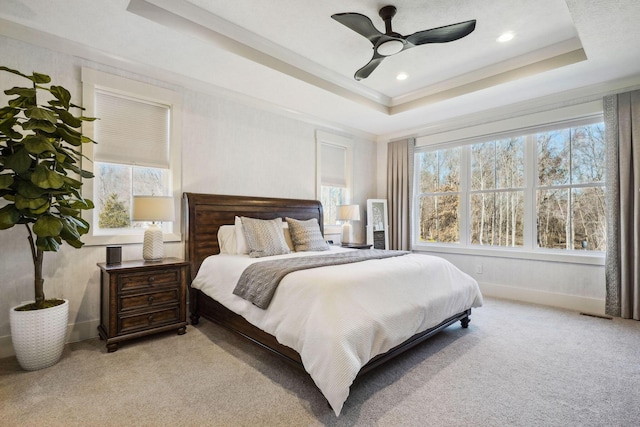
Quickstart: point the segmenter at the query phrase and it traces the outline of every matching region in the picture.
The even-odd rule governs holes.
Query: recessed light
[[[406,80],[408,78],[408,74],[403,72],[400,72],[396,77],[396,79],[402,81],[402,80]]]
[[[515,36],[516,35],[512,32],[505,32],[496,39],[497,41],[502,43],[505,42],[512,40]]]

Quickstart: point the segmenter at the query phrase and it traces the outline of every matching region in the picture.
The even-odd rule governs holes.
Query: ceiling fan
[[[366,79],[383,60],[383,59],[419,45],[430,43],[443,43],[453,41],[468,35],[475,30],[476,20],[472,20],[416,32],[407,37],[392,31],[391,21],[396,13],[396,6],[389,5],[382,7],[379,11],[379,15],[385,23],[385,34],[378,31],[367,16],[357,13],[340,13],[332,15],[332,18],[365,37],[373,44],[374,53],[370,62],[357,71],[353,77],[357,80]]]

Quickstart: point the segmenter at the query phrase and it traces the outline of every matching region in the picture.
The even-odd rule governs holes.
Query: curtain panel
[[[640,320],[640,90],[604,97],[604,111],[606,131],[607,157],[607,242],[606,267],[606,314],[631,319]]]
[[[411,217],[411,206],[413,171],[413,158],[415,139],[411,138],[404,140],[394,141],[388,144],[387,167],[387,189],[389,232],[389,249],[406,250],[411,250],[411,231],[410,227]]]

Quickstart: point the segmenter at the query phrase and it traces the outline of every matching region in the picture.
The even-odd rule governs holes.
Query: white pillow
[[[224,225],[219,228],[217,236],[221,255],[222,254],[237,254],[237,241],[235,227],[234,225]]]
[[[247,243],[241,219],[237,216],[235,216],[235,223],[236,245],[236,254],[249,254],[249,247]]]
[[[283,228],[285,240],[290,251],[294,251],[294,246],[290,232],[289,227],[287,222],[283,222]]]

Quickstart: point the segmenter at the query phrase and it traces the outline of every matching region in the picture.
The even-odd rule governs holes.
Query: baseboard
[[[576,311],[604,315],[605,313],[605,300],[601,299],[578,296],[537,290],[510,286],[485,283],[478,283],[483,295],[525,302],[550,306]]]
[[[92,320],[68,325],[66,343],[76,342],[96,337],[98,335],[97,328],[99,324],[99,320]],[[0,358],[10,357],[15,355],[10,334],[7,336],[0,337]]]

